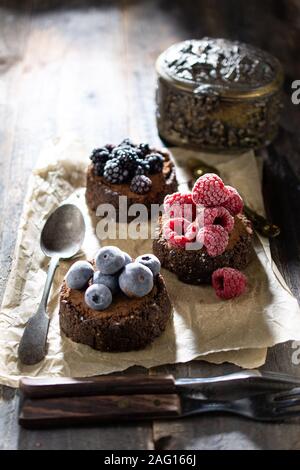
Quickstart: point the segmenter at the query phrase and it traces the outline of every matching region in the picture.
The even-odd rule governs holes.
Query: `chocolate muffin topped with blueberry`
[[[110,203],[115,207],[118,215],[119,200],[119,196],[126,196],[128,207],[136,203],[145,205],[149,211],[151,204],[161,204],[165,196],[177,190],[177,182],[175,172],[175,168],[169,152],[165,149],[157,149],[150,147],[148,143],[133,144],[129,139],[125,139],[118,145],[107,144],[103,147],[94,150],[90,156],[91,164],[88,168],[87,175],[87,181],[86,198],[88,206],[95,211],[99,205],[105,203]]]
[[[127,351],[141,349],[150,343],[164,331],[172,315],[172,308],[163,278],[160,273],[160,262],[157,257],[151,254],[147,254],[140,256],[134,260],[126,253],[114,246],[108,246],[100,249],[97,253],[93,262],[83,261],[76,261],[69,270],[62,285],[60,296],[60,326],[65,335],[75,342],[88,345],[95,349],[103,351]]]

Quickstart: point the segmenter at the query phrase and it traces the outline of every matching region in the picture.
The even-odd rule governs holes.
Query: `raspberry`
[[[183,217],[191,222],[195,219],[196,215],[196,206],[193,201],[191,193],[183,193],[177,192],[170,195],[167,195],[164,200],[164,211],[168,214],[170,218],[177,217]]]
[[[239,271],[235,269],[231,268],[222,268],[215,270],[212,276],[212,285],[216,292],[217,296],[223,299],[230,299],[236,297],[240,295],[245,291],[247,283],[247,279],[245,275]]]
[[[196,221],[199,228],[210,225],[221,225],[229,233],[231,232],[234,226],[234,219],[227,209],[221,206],[219,207],[205,208],[201,210],[197,213]]]
[[[208,225],[199,230],[196,237],[197,241],[205,246],[208,254],[213,257],[220,255],[224,252],[227,246],[229,237],[227,231],[220,225]]]
[[[199,229],[195,220],[194,222],[190,223],[186,230],[185,235],[186,238],[191,242],[195,240],[196,238],[197,233]]]
[[[192,197],[195,204],[201,204],[208,207],[215,206],[220,206],[225,202],[228,197],[227,191],[221,178],[215,174],[211,173],[208,173],[197,179],[192,191]]]
[[[144,194],[150,191],[151,187],[152,187],[152,183],[151,179],[144,175],[137,175],[132,179],[130,187],[131,191],[132,191],[138,194]]]
[[[190,193],[176,192],[165,196],[164,203],[165,209],[171,206],[175,203],[184,204],[194,204],[192,200],[192,194]]]
[[[241,197],[236,189],[230,186],[225,186],[226,190],[229,195],[228,199],[222,204],[233,216],[238,214],[238,213],[242,212],[243,208],[243,201]]]
[[[190,240],[186,239],[185,232],[190,224],[188,220],[179,217],[177,218],[169,219],[164,223],[162,231],[163,231],[163,237],[171,244],[178,247],[184,248],[185,246]]]

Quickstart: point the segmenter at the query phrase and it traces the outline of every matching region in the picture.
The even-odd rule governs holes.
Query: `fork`
[[[182,402],[182,416],[190,416],[208,413],[223,412],[237,415],[258,421],[283,421],[289,418],[300,416],[300,388],[287,392],[283,392],[267,394],[262,394],[229,401],[206,400],[202,400],[196,397],[190,396],[185,396]]]

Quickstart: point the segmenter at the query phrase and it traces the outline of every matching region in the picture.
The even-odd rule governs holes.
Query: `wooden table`
[[[272,242],[273,256],[295,295],[300,297],[300,182],[300,140],[298,129],[300,106],[291,105],[291,80],[300,79],[299,47],[300,41],[300,7],[297,0],[273,0],[242,2],[237,0],[133,1],[29,1],[0,1],[0,257],[1,262],[0,293],[2,297],[10,269],[20,216],[28,179],[41,148],[47,139],[73,134],[93,148],[104,142],[116,142],[129,135],[134,139],[159,143],[154,116],[155,58],[166,47],[179,40],[207,35],[240,39],[260,46],[276,54],[284,63],[286,74],[286,105],[279,137],[269,151],[265,163],[264,189],[266,206],[273,220],[283,227],[282,237]],[[19,429],[17,422],[18,397],[15,390],[0,386],[0,449],[147,449],[300,449],[299,423],[271,425],[254,423],[233,417],[210,416],[169,423],[161,422],[133,425],[97,427],[85,429],[67,429],[56,431],[30,432]],[[265,369],[288,372],[300,376],[300,366],[292,363],[295,344],[284,344],[270,349]],[[162,372],[171,372],[178,376],[213,375],[238,369],[232,365],[214,366],[199,361],[187,364],[160,368]]]

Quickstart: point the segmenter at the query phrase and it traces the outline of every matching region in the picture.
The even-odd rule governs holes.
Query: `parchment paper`
[[[0,383],[17,387],[19,378],[23,375],[38,376],[87,376],[123,370],[134,365],[150,367],[168,363],[186,362],[200,357],[212,362],[220,363],[227,361],[249,368],[257,367],[265,362],[266,347],[288,340],[300,340],[300,314],[297,302],[272,264],[267,240],[262,244],[257,238],[255,245],[257,256],[246,271],[249,281],[248,293],[237,299],[225,302],[218,300],[211,286],[190,286],[179,282],[174,275],[164,269],[163,273],[174,308],[174,319],[164,334],[145,350],[131,353],[100,353],[86,346],[74,343],[60,334],[58,318],[58,300],[60,284],[71,262],[62,262],[56,274],[48,309],[51,318],[48,341],[49,345],[47,358],[36,366],[19,366],[17,359],[17,350],[21,335],[28,319],[36,310],[45,281],[48,261],[41,252],[39,246],[39,236],[47,214],[68,198],[80,206],[86,219],[87,231],[84,245],[80,257],[92,258],[100,244],[95,232],[97,219],[88,212],[84,200],[85,168],[87,164],[88,150],[77,143],[57,143],[53,146],[48,147],[41,156],[39,164],[31,179],[18,234],[18,238],[11,272],[1,308],[0,325]],[[258,170],[254,155],[250,152],[241,156],[199,155],[201,159],[218,166],[226,182],[238,188],[248,203],[258,210],[263,212]],[[134,256],[151,251],[151,240],[104,240],[101,244],[116,244]],[[174,149],[174,154],[179,164],[190,152]],[[185,172],[179,168],[178,174],[181,181],[186,178]]]

